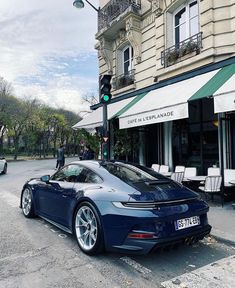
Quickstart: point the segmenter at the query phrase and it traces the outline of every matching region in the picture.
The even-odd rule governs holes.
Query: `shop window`
[[[173,123],[173,132],[172,136],[173,152],[173,162],[174,166],[178,165],[182,165],[190,167],[196,167],[198,174],[206,175],[208,167],[217,166],[219,165],[219,155],[218,132],[218,128],[216,124],[217,116],[214,112],[212,99],[204,99],[201,101],[195,101],[194,105],[189,105],[189,118],[175,121]]]

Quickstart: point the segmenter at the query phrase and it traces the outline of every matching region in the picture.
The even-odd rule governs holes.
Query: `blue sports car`
[[[24,216],[28,218],[39,216],[67,232],[74,234],[81,250],[87,254],[92,255],[105,251],[118,251],[143,254],[147,253],[159,247],[171,245],[178,243],[193,243],[201,239],[210,232],[211,228],[207,219],[208,205],[198,197],[196,193],[178,183],[155,172],[151,169],[140,165],[117,161],[106,162],[89,160],[87,161],[78,161],[68,164],[51,176],[47,175],[37,179],[31,179],[23,186],[21,197],[21,206]]]

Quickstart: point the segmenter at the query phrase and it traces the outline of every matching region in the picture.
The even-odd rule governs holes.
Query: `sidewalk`
[[[235,245],[235,210],[231,203],[225,203],[223,207],[209,203],[210,209],[208,215],[208,220],[210,225],[212,226],[211,235],[217,239],[217,240],[228,243],[232,245]]]

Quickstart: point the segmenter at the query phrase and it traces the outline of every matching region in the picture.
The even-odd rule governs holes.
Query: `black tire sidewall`
[[[8,173],[7,172],[7,164],[5,164],[2,172],[4,174]]]
[[[73,225],[73,229],[78,245],[82,251],[86,254],[91,255],[95,255],[101,253],[104,249],[104,241],[103,230],[99,214],[98,214],[97,210],[90,202],[86,201],[81,203],[77,206],[76,211],[74,215]],[[78,210],[83,206],[88,206],[93,212],[96,218],[97,226],[97,239],[95,244],[90,250],[86,250],[81,247],[77,238],[76,230],[75,225],[76,221],[76,217]]]

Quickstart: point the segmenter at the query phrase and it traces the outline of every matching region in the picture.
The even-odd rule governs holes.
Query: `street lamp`
[[[73,2],[73,6],[79,9],[84,8],[84,2],[81,0],[76,0]],[[85,0],[90,6],[98,12],[100,9],[100,8],[97,9],[94,5],[87,0]]]
[[[111,79],[112,76],[110,75],[104,75],[104,77],[103,78],[99,80],[100,100],[102,104],[103,104],[103,132],[102,151],[102,160],[109,160],[109,137],[107,113],[107,102],[109,102],[111,98],[111,93],[107,94],[108,93],[102,93],[104,94],[102,98],[101,98],[101,83],[105,84],[105,82],[109,82],[105,85],[102,86],[110,86],[109,89],[110,90],[111,90],[111,86],[109,83]],[[76,0],[73,2],[73,6],[79,9],[80,9],[84,8],[84,4],[83,0]],[[85,0],[96,12],[100,12],[100,8],[97,9],[94,5],[87,0]],[[107,77],[108,81],[105,81]],[[101,99],[102,99],[104,101],[101,101]]]

